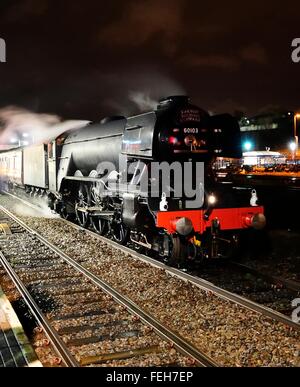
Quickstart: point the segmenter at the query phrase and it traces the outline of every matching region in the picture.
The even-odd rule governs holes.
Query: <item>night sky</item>
[[[127,114],[140,111],[132,100],[139,97],[155,99],[172,94],[188,94],[197,105],[217,113],[240,111],[250,114],[278,107],[285,109],[300,109],[300,63],[296,64],[291,61],[291,41],[300,35],[300,1],[267,2],[261,1],[224,2],[191,0],[114,0],[110,1],[94,0],[77,1],[71,0],[0,0],[0,37],[7,41],[7,63],[0,63],[0,108],[12,105],[23,107],[39,113],[53,113],[65,118],[87,119],[98,120],[104,116],[112,114]]]

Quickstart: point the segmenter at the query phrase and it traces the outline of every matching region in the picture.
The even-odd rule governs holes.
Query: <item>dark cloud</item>
[[[247,46],[241,50],[241,59],[247,62],[251,62],[259,64],[266,65],[268,62],[268,57],[266,51],[261,45],[257,43],[250,44],[252,45]]]
[[[179,59],[185,66],[190,67],[194,67],[199,68],[204,67],[227,70],[232,71],[237,70],[240,65],[240,61],[239,58],[233,56],[216,54],[210,55],[193,54],[189,54]]]
[[[256,43],[241,48],[240,51],[235,54],[207,54],[209,55],[201,54],[195,54],[197,53],[188,54],[179,59],[181,63],[188,67],[204,67],[220,69],[230,71],[234,71],[238,70],[243,63],[263,65],[266,65],[268,61],[267,54],[264,48],[260,45]]]
[[[22,21],[28,18],[33,22],[35,18],[40,17],[46,13],[49,7],[49,0],[24,0],[22,1],[18,1],[14,2],[11,6],[4,10],[2,18],[4,22],[12,23]]]
[[[212,105],[211,110],[212,113],[227,113],[234,114],[237,112],[241,112],[245,113],[247,110],[246,106],[242,105],[239,101],[228,98],[228,99],[223,100],[218,102],[214,105]]]
[[[260,1],[242,2],[229,1],[214,3],[195,0],[116,0],[109,2],[102,0],[71,1],[33,0],[0,0],[0,37],[7,40],[7,64],[0,64],[0,106],[19,105],[38,112],[50,112],[65,117],[96,119],[112,112],[131,112],[135,107],[129,97],[132,93],[140,93],[151,100],[171,93],[184,92],[190,94],[195,102],[208,109],[243,109],[254,112],[269,104],[285,106],[292,109],[300,106],[300,65],[291,63],[291,40],[299,35],[298,21],[300,9],[299,1],[290,1],[269,3]]]
[[[125,48],[132,47],[136,49],[149,43],[152,39],[156,40],[157,46],[161,48],[167,54],[176,52],[177,44],[183,29],[183,0],[167,0],[163,1],[151,0],[145,0],[141,2],[133,2],[127,6],[117,20],[100,29],[99,36],[99,42],[114,49],[118,49],[120,46]]]

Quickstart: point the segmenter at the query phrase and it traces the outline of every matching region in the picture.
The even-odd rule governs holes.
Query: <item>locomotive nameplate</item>
[[[201,121],[201,115],[199,110],[198,109],[194,109],[188,108],[189,109],[184,109],[180,110],[178,117],[178,121],[181,123],[188,122],[197,122],[197,123]]]

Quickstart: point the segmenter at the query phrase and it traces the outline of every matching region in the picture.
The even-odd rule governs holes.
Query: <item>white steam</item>
[[[61,121],[59,116],[47,114],[39,114],[31,112],[25,109],[13,106],[0,109],[0,126],[1,130],[0,139],[0,144],[19,143],[25,145],[28,143],[40,143],[48,141],[48,140],[56,137],[65,131],[78,128],[84,126],[90,122],[88,121],[81,121],[77,120],[73,121]]]
[[[129,91],[133,84],[135,87],[133,91],[129,92],[129,101],[134,103],[135,107],[136,105],[141,112],[156,109],[160,99],[168,97],[174,95],[185,95],[186,93],[184,89],[175,81],[169,77],[159,72],[143,72],[139,74],[135,74],[134,80],[132,80],[131,85],[128,85]],[[129,76],[129,80],[133,78]]]
[[[155,109],[160,99],[175,95],[185,95],[186,91],[178,82],[168,75],[152,68],[147,68],[143,67],[128,71],[124,71],[121,73],[97,73],[93,75],[94,82],[92,83],[97,90],[102,89],[106,91],[106,95],[99,96],[99,101],[101,101],[102,108],[116,114],[130,115]],[[89,80],[86,84],[91,84]]]
[[[138,107],[141,111],[150,110],[155,110],[158,104],[158,101],[155,100],[145,93],[143,92],[135,92],[133,91],[129,93],[129,97],[130,101],[134,102]]]
[[[59,218],[59,215],[52,212],[50,208],[49,208],[45,202],[42,206],[40,203],[38,210],[36,208],[28,206],[27,204],[19,203],[18,203],[14,205],[14,211],[17,215],[27,217],[32,217],[41,218],[39,217],[48,218]]]

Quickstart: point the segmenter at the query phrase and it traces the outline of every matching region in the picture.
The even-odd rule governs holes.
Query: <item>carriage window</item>
[[[51,159],[53,158],[53,145],[52,143],[48,143],[48,158]]]

